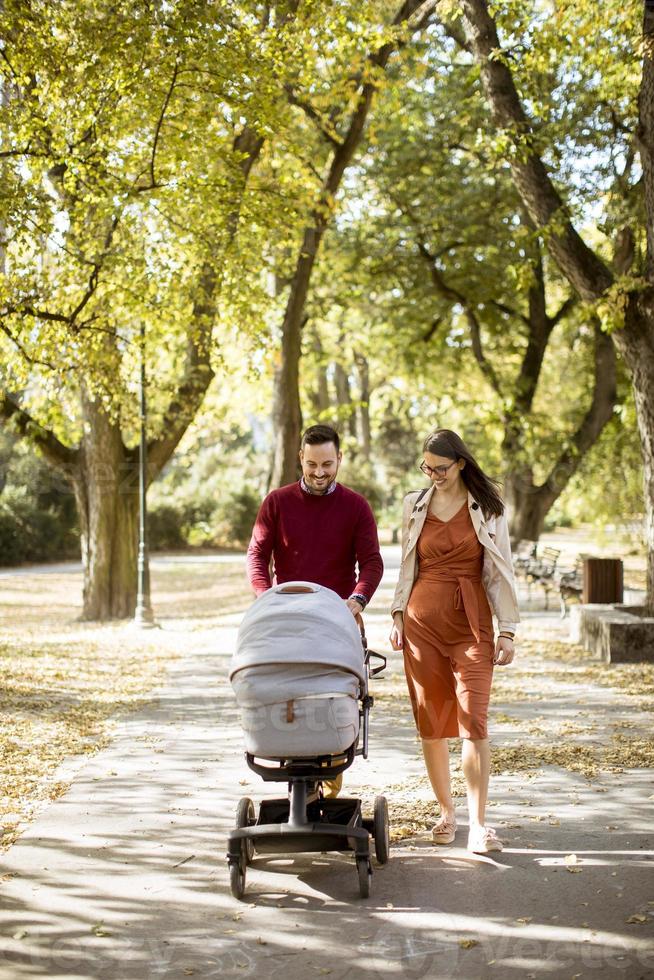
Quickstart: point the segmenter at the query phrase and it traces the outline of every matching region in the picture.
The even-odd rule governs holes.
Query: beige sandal
[[[445,845],[450,844],[454,842],[457,824],[456,819],[453,815],[450,819],[443,817],[436,823],[432,829],[432,835],[433,839],[436,844]]]
[[[503,849],[503,845],[492,827],[484,826],[474,826],[470,828],[467,849],[473,853],[480,854],[484,854],[492,852],[498,852]]]

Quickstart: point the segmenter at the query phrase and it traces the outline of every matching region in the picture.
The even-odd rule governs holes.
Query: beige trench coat
[[[498,623],[499,630],[515,631],[520,618],[512,562],[507,520],[505,515],[485,518],[481,508],[472,495],[468,492],[468,509],[478,538],[484,549],[482,581],[489,603]],[[427,515],[434,487],[433,486],[418,500],[421,491],[410,492],[405,498],[403,509],[402,534],[402,556],[398,583],[395,592],[391,612],[405,611],[413,586],[418,574],[417,543]]]

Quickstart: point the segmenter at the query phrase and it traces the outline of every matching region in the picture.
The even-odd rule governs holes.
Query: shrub
[[[186,516],[183,509],[172,504],[160,503],[148,508],[147,522],[148,532],[148,544],[151,549],[176,549],[185,547],[187,543],[184,531],[186,520]]]
[[[0,500],[0,565],[14,565],[29,561],[48,561],[79,557],[78,535],[68,512],[70,501],[66,500],[66,506],[59,509],[52,507],[45,509],[39,506],[38,501],[28,495],[23,488],[7,487]]]
[[[339,474],[339,481],[366,498],[377,520],[386,500],[385,492],[380,485],[366,469],[356,470],[351,466],[347,471]],[[400,516],[401,514],[401,503],[400,505]]]
[[[211,523],[214,543],[223,547],[245,546],[249,541],[261,500],[260,495],[251,488],[247,486],[229,493],[217,504]]]

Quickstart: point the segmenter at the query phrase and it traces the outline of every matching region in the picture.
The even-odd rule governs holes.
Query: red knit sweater
[[[380,582],[383,570],[375,521],[369,505],[363,496],[339,484],[331,494],[315,495],[303,490],[298,482],[272,491],[264,500],[259,511],[248,550],[247,567],[249,581],[257,595],[271,587],[270,562],[272,557],[275,583],[299,580],[313,582],[332,589],[344,599],[356,591],[370,600]]]

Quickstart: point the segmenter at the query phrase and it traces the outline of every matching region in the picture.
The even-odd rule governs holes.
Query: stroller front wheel
[[[236,812],[236,828],[239,829],[248,827],[256,824],[256,820],[254,803],[250,798],[244,797],[239,800]],[[245,838],[242,842],[243,857],[245,865],[250,864],[254,856],[254,844],[251,839]]]
[[[385,796],[380,795],[375,798],[374,808],[373,831],[375,846],[375,855],[379,864],[384,864],[388,862],[390,854],[390,840],[388,806]]]
[[[232,894],[236,899],[241,900],[244,896],[246,877],[246,868],[242,860],[234,860],[229,863],[230,883],[230,887]]]
[[[370,891],[372,875],[372,867],[368,857],[357,857],[356,862],[359,886],[360,898],[368,898],[370,895]]]

